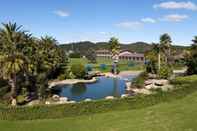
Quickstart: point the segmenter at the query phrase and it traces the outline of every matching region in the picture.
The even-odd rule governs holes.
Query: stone
[[[38,100],[34,100],[30,102],[26,105],[30,106],[39,105],[40,103],[40,101]]]
[[[145,89],[149,89],[147,90],[152,89],[154,88],[154,84],[149,84],[151,85],[147,85],[146,84]]]
[[[68,98],[66,97],[61,97],[60,96],[59,101],[68,101]]]
[[[158,77],[156,76],[158,75],[149,73],[148,76],[149,79],[156,79]]]
[[[84,101],[88,102],[89,101],[93,101],[89,98],[85,99]]]
[[[56,95],[54,95],[53,94],[52,99],[56,101],[60,99],[60,96]]]
[[[105,98],[105,99],[110,100],[110,99],[114,99],[114,96],[108,96],[106,97]]]
[[[12,106],[16,106],[17,104],[17,103],[16,99],[12,99],[11,104]]]
[[[46,101],[45,104],[48,105],[51,103],[48,101]]]
[[[71,104],[76,103],[76,101],[67,101],[67,103]]]
[[[145,86],[148,85],[150,85],[154,83],[155,82],[151,79],[150,79],[148,80],[147,80],[144,82]]]
[[[169,84],[169,81],[164,79],[160,80],[155,80],[155,85],[158,86],[164,86]]]
[[[123,94],[122,93],[121,98],[125,98],[129,96],[129,94]]]

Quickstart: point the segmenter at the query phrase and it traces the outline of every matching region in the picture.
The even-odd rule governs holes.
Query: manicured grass
[[[197,118],[196,120],[197,114],[197,76],[191,76],[187,77],[181,77],[177,78],[175,82],[177,89],[169,94],[165,96],[165,93],[161,96],[156,99],[148,99],[141,101],[137,107],[143,107],[141,108],[134,108],[129,105],[119,105],[121,106],[130,107],[125,110],[111,110],[110,112],[94,114],[90,115],[85,115],[72,117],[68,117],[63,119],[53,119],[55,120],[49,119],[42,120],[22,121],[0,121],[0,129],[3,131],[36,131],[41,130],[54,131],[60,131],[64,130],[69,131],[196,131],[197,129]],[[159,102],[155,105],[151,106],[139,106],[142,105],[146,105],[147,100],[154,100]],[[180,82],[184,80],[184,83]],[[183,88],[183,90],[180,89]]]
[[[112,60],[108,59],[97,59],[97,63],[95,64],[88,63],[88,60],[85,58],[72,58],[71,60],[70,58],[70,62],[69,65],[76,64],[81,64],[85,65],[87,64],[91,64],[93,68],[93,70],[100,70],[102,72],[110,72],[112,67]],[[120,60],[118,64],[119,65],[118,67],[119,71],[132,70],[143,70],[144,68],[143,64],[137,64],[133,66],[129,67],[128,65],[128,61],[124,60]],[[102,70],[100,68],[100,64],[105,64],[107,65],[106,69]]]
[[[146,108],[135,110],[116,111],[112,111],[107,113],[75,117],[71,117],[63,119],[47,120],[20,121],[0,121],[0,126],[2,131],[36,131],[40,130],[53,131],[64,131],[62,130],[69,131],[196,131],[197,129],[197,118],[196,120],[197,114],[197,92],[189,95],[181,99],[164,103],[159,104]]]

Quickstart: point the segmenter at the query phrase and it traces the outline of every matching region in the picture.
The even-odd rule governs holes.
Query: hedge
[[[25,120],[44,119],[52,119],[75,116],[84,115],[90,115],[96,113],[100,113],[110,111],[137,109],[143,108],[154,105],[158,103],[165,102],[167,102],[185,97],[185,96],[194,92],[197,91],[197,87],[196,89],[195,87],[197,83],[196,81],[189,84],[181,85],[181,87],[168,92],[160,92],[150,95],[141,95],[133,97],[124,98],[111,100],[103,100],[87,102],[75,103],[75,104],[53,105],[47,105],[27,107],[0,107],[0,120]]]

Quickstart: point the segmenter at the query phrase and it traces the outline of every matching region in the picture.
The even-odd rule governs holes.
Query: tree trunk
[[[161,61],[161,56],[159,52],[158,54],[158,71],[160,71]]]
[[[14,78],[9,81],[11,88],[11,104],[12,106],[16,106],[17,103],[16,98],[16,75],[15,75],[12,77]]]

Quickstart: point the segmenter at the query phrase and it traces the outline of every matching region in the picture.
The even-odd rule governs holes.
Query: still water
[[[115,78],[97,77],[98,81],[96,83],[88,84],[82,84],[68,85],[58,86],[54,87],[54,94],[56,94],[62,97],[66,97],[70,99],[68,100],[81,101],[87,99],[87,98],[96,100],[97,99],[101,99],[107,97],[105,96],[110,96],[119,97],[123,94],[125,93],[126,86],[124,78]],[[135,77],[133,76],[129,76],[129,77],[125,79],[129,80],[128,79],[132,80]]]

